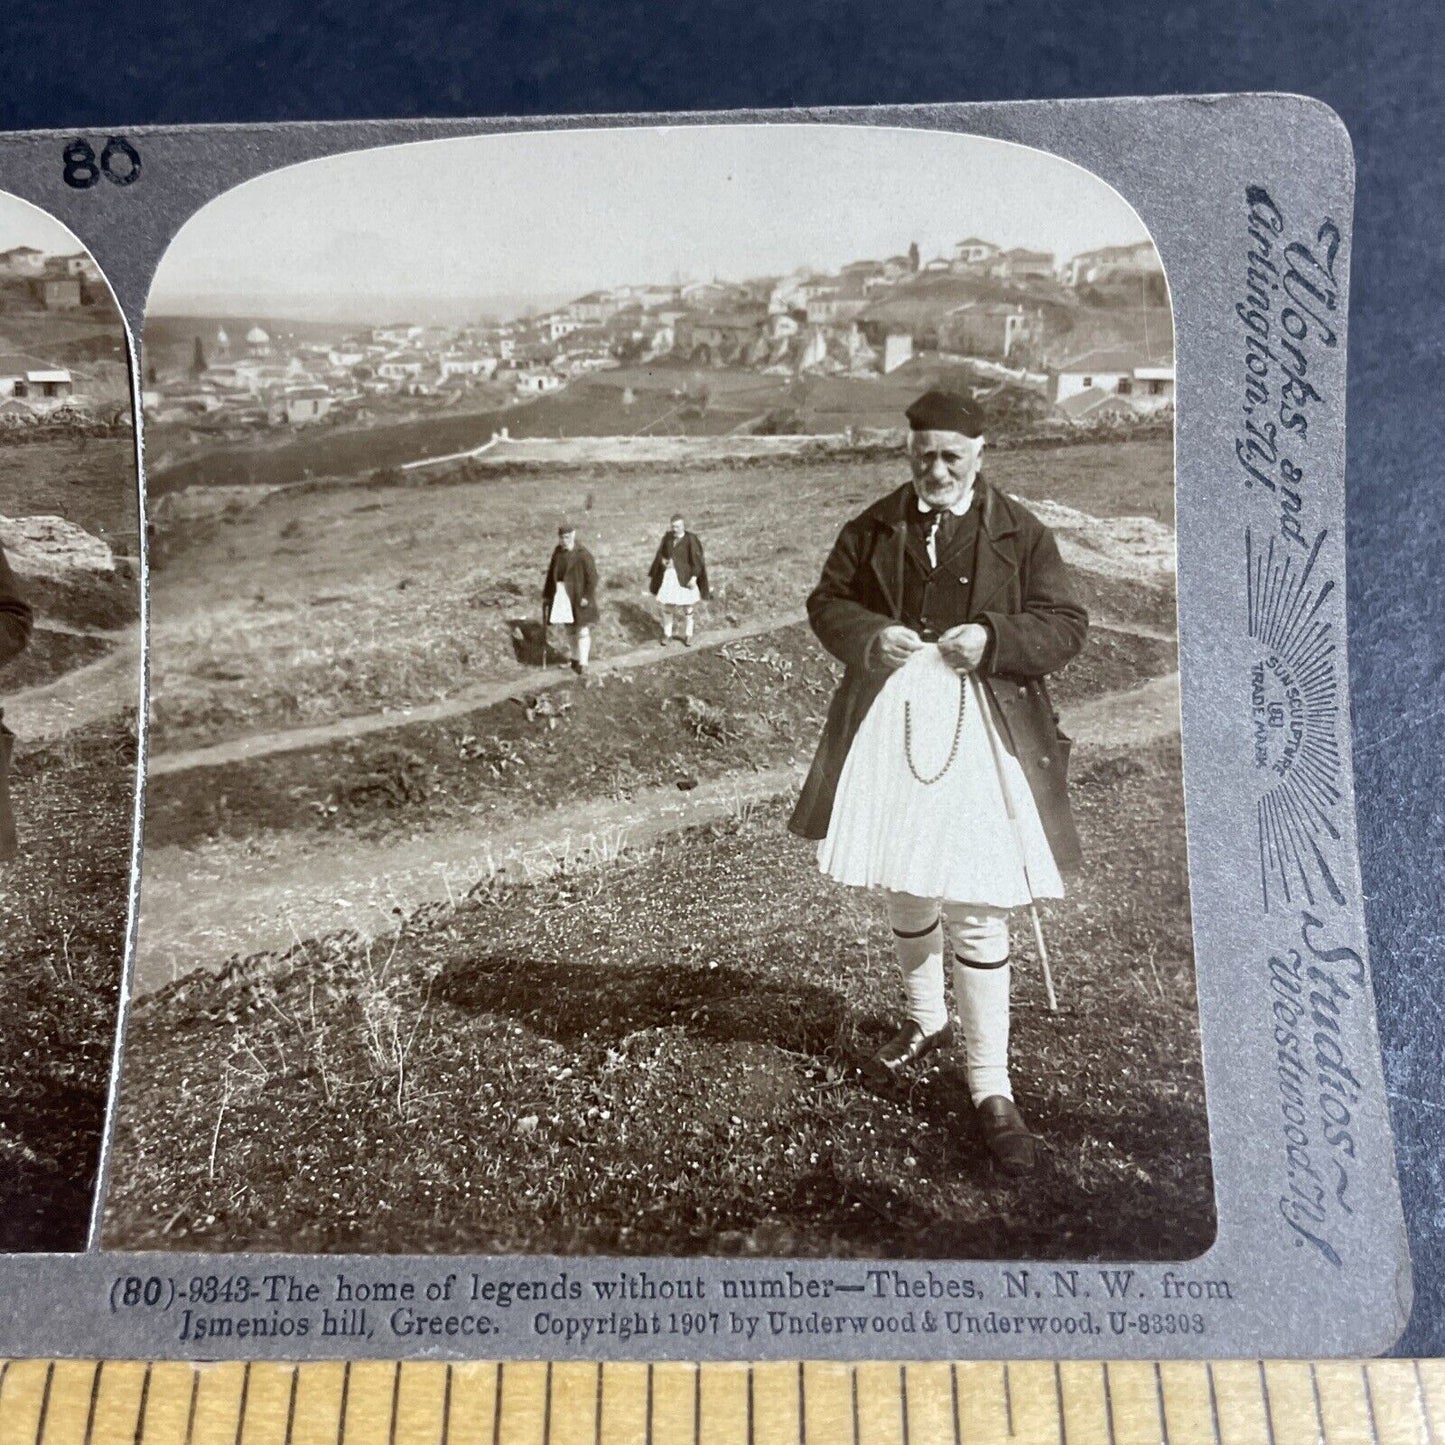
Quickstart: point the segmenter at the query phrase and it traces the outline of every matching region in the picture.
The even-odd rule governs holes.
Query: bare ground
[[[148,994],[198,967],[217,969],[231,956],[287,948],[305,938],[350,929],[367,938],[386,932],[425,903],[465,896],[479,881],[544,877],[588,861],[605,862],[624,848],[639,847],[667,833],[737,815],[750,805],[795,790],[806,768],[800,760],[757,771],[723,774],[682,792],[673,784],[558,807],[504,828],[450,827],[407,840],[336,837],[322,847],[288,833],[249,843],[223,840],[197,847],[163,846],[146,850],[134,992]],[[1063,725],[1082,756],[1092,750],[1130,745],[1143,747],[1179,733],[1178,674],[1172,672],[1133,689],[1080,702],[1063,713]]]
[[[1214,1218],[1197,1033],[1177,748],[1166,739],[1146,749],[1111,749],[1081,761],[1074,788],[1089,865],[1068,899],[1045,910],[1063,1011],[1047,1013],[1029,940],[1017,941],[1014,1085],[1048,1148],[1039,1174],[1016,1184],[993,1173],[964,1095],[960,1060],[951,1053],[909,1086],[877,1095],[860,1087],[852,1065],[896,1019],[897,989],[885,921],[872,898],[821,880],[808,847],[784,833],[785,806],[767,804],[595,866],[428,907],[387,938],[330,937],[184,981],[140,1003],[133,1017],[107,1226],[108,1244],[121,1248],[819,1255],[988,1258],[1194,1258],[1213,1240]]]
[[[680,508],[706,541],[715,601],[705,612],[708,628],[752,627],[798,606],[816,581],[829,545],[841,523],[907,476],[897,457],[862,456],[798,462],[676,468],[612,465],[549,476],[518,475],[433,485],[366,483],[344,489],[272,494],[260,506],[184,530],[153,577],[152,663],[155,688],[152,745],[158,753],[190,750],[233,739],[445,702],[463,688],[524,680],[532,669],[514,642],[518,621],[538,619],[542,576],[560,512],[575,514],[602,580],[602,620],[595,631],[598,659],[632,650],[656,635],[655,609],[645,595],[646,573],[666,518]],[[1172,447],[1167,438],[1003,453],[991,464],[990,479],[1012,493],[1055,507],[1061,547],[1081,564],[1080,581],[1093,615],[1171,629],[1175,622],[1172,569],[1172,562]]]

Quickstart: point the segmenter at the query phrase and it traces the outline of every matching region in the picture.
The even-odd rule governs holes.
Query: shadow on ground
[[[772,1045],[797,1053],[822,1054],[839,1050],[851,1023],[845,999],[834,990],[801,981],[783,984],[726,964],[708,968],[681,964],[592,966],[509,954],[493,954],[449,966],[438,979],[436,998],[468,1013],[504,1015],[543,1035],[565,1043],[616,1041],[643,1029],[685,1025],[690,1035],[718,1042],[749,1042]]]

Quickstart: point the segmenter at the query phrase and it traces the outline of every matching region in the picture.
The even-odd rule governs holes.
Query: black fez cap
[[[931,390],[920,397],[907,408],[906,415],[911,430],[955,432],[975,439],[984,433],[984,420],[982,411],[971,399],[959,393],[940,390]]]

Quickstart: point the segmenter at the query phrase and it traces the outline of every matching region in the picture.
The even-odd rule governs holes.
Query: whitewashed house
[[[952,259],[955,267],[959,269],[981,268],[1001,251],[997,245],[980,238],[972,236],[958,242],[954,247]]]
[[[376,365],[376,374],[387,381],[400,382],[418,379],[427,365],[427,359],[423,354],[415,352],[398,352],[384,358]]]
[[[1072,258],[1061,268],[1060,277],[1065,285],[1076,288],[1132,278],[1162,275],[1162,263],[1153,242],[1147,240],[1127,245],[1106,247],[1082,253]]]
[[[455,376],[466,376],[488,378],[494,376],[498,368],[498,358],[494,355],[479,353],[447,353],[442,355],[439,361],[439,375],[442,380]]]
[[[1173,403],[1175,391],[1175,368],[1173,358],[1149,358],[1139,351],[1126,348],[1097,348],[1049,369],[1049,398],[1073,418],[1082,417],[1108,399],[1121,399],[1141,415]]]
[[[14,399],[25,403],[31,410],[42,413],[54,410],[68,403],[74,395],[73,377],[69,370],[24,353],[0,353],[0,400]]]

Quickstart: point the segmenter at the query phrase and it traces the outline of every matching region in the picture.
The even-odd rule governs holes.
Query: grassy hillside
[[[970,1114],[956,1051],[914,1083],[880,1096],[862,1088],[852,1067],[895,1020],[899,1000],[887,928],[877,903],[819,878],[808,846],[784,833],[785,804],[743,808],[723,824],[673,837],[610,865],[525,886],[482,885],[456,907],[429,907],[389,939],[330,938],[185,981],[139,1004],[130,1031],[107,1239],[117,1248],[822,1254],[951,1257],[1189,1258],[1209,1245],[1214,1225],[1196,1021],[1177,747],[1167,743],[1133,754],[1097,753],[1080,765],[1075,792],[1089,863],[1084,881],[1047,915],[1064,1012],[1047,1015],[1030,945],[1018,950],[1014,1076],[1021,1102],[1049,1145],[1039,1177],[1014,1184],[993,1172]]]
[[[73,436],[0,445],[0,515],[12,517],[42,514],[59,515],[112,544],[128,541],[132,549],[139,522],[134,443],[130,437],[97,437]]]
[[[18,741],[11,786],[21,839],[21,856],[0,866],[0,1250],[71,1250],[83,1248],[106,1105],[127,919],[136,762],[133,681],[129,722],[117,702],[111,718],[39,747],[23,735]],[[138,520],[134,447],[130,437],[52,437],[35,441],[25,434],[0,447],[0,515],[58,514],[125,552],[135,550]],[[108,654],[115,641],[41,626],[28,649],[0,671],[0,706],[15,691],[55,680]],[[116,344],[115,319],[106,327],[89,313],[72,317],[0,317],[6,344],[59,360]],[[139,594],[99,587],[31,586],[32,600],[45,612],[105,627],[133,616]],[[102,691],[116,685],[90,676],[75,683],[88,691],[86,714],[107,711]],[[10,723],[23,731],[12,709]]]
[[[405,836],[442,824],[474,820],[489,832],[529,817],[545,830],[548,811],[661,786],[693,787],[701,780],[751,773],[811,757],[839,669],[820,648],[805,623],[711,649],[657,655],[659,663],[618,672],[597,689],[548,691],[464,712],[443,722],[398,722],[383,731],[244,761],[152,776],[147,788],[146,845],[192,844],[204,838],[256,839],[275,831],[321,838],[341,832]],[[1174,669],[1178,655],[1172,642],[1097,629],[1080,657],[1051,681],[1051,695],[1061,707],[1131,686]]]
[[[599,658],[656,635],[645,576],[670,513],[680,508],[706,541],[715,600],[704,612],[703,627],[746,624],[801,607],[841,523],[907,477],[902,459],[874,458],[671,468],[620,466],[427,485],[371,485],[279,495],[182,536],[153,580],[152,658],[155,704],[152,746],[160,750],[446,698],[468,684],[528,677],[534,665],[517,654],[516,631],[539,622],[542,578],[561,514],[577,517],[581,539],[595,554],[602,582],[603,619],[594,636]],[[987,467],[993,482],[1026,498],[1050,498],[1099,516],[1142,515],[1173,522],[1172,446],[1168,438],[999,452]],[[1172,625],[1173,595],[1085,578],[1098,612]]]
[[[118,722],[97,726],[43,749],[18,752],[11,786],[23,845],[20,859],[0,866],[0,1093],[0,1250],[73,1250],[83,1247],[107,1097],[126,926],[136,754],[135,734]]]

